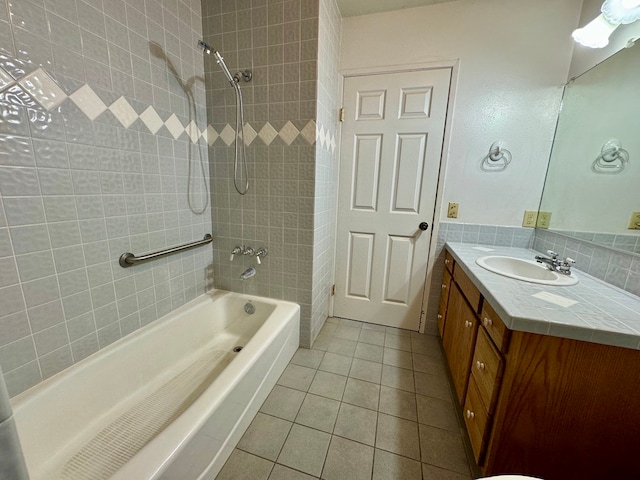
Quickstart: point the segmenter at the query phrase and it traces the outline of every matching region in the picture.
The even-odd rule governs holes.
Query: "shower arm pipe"
[[[204,245],[212,242],[212,234],[206,234],[203,239],[185,244],[158,251],[139,256],[135,256],[133,253],[127,252],[122,254],[119,259],[119,263],[121,267],[126,268],[158,258],[170,255]]]

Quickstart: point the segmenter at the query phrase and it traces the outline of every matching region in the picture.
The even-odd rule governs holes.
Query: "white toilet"
[[[480,480],[542,480],[541,478],[535,477],[526,476],[518,475],[497,475],[499,476],[484,477],[477,479]]]

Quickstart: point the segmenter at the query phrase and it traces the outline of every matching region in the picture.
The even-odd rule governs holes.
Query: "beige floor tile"
[[[288,421],[260,413],[258,413],[255,417],[238,444],[237,448],[247,452],[269,460],[275,461],[277,458],[290,430],[292,423]]]
[[[348,378],[342,401],[354,405],[374,410],[378,409],[380,389],[380,385],[353,378]]]
[[[321,329],[319,333],[319,335],[326,335],[333,336],[338,326],[337,323],[330,323],[328,320]]]
[[[466,475],[454,472],[449,470],[445,470],[431,465],[423,463],[422,465],[423,473],[423,478],[426,480],[469,480],[472,478],[469,474]]]
[[[330,372],[318,371],[315,376],[310,386],[308,392],[314,394],[340,401],[342,397],[345,388],[347,377],[331,373]]]
[[[277,462],[278,463],[314,476],[320,476],[328,448],[331,436],[327,433],[305,427],[300,425],[294,424],[279,456]],[[248,476],[246,479],[253,478]]]
[[[276,464],[273,469],[270,476],[269,475],[269,480],[313,480],[318,478],[303,473],[289,468],[282,465]]]
[[[397,336],[407,337],[411,338],[411,331],[409,330],[402,329],[391,327],[385,327],[385,331],[387,334],[391,334]]]
[[[272,462],[237,449],[235,449],[216,478],[216,480],[244,480],[248,479],[257,480],[267,480],[274,464]]]
[[[303,348],[299,348],[293,357],[290,363],[311,368],[317,369],[321,362],[323,358],[325,353],[323,351]]]
[[[372,468],[374,452],[374,448],[339,437],[333,436],[331,442],[322,474],[321,478],[327,480],[370,480]]]
[[[454,432],[459,432],[459,425],[457,416],[452,403],[432,397],[417,395],[416,398],[417,404],[418,422]]]
[[[382,364],[360,359],[354,359],[349,374],[350,377],[374,383],[380,383],[382,370]]]
[[[450,402],[454,402],[454,398],[449,383],[448,378],[428,374],[419,372],[414,372],[415,384],[415,389],[417,394],[428,396]]]
[[[469,474],[469,466],[462,439],[459,432],[451,432],[438,428],[422,424],[419,427],[422,462],[448,470],[467,475]]]
[[[363,323],[362,328],[364,330],[368,330],[380,332],[384,333],[386,332],[386,328],[385,326],[371,323]]]
[[[276,384],[260,409],[261,412],[287,420],[292,421],[294,420],[305,397],[305,393],[301,391],[285,387]]]
[[[359,322],[359,321],[341,318],[339,321],[339,326],[344,326],[361,329],[363,325],[363,322]]]
[[[415,460],[420,460],[420,450],[418,430],[418,424],[415,422],[380,413],[378,415],[378,424],[376,436],[376,447],[399,455],[411,458]]]
[[[411,392],[415,392],[414,378],[413,373],[411,370],[396,367],[388,365],[383,365],[382,372],[381,384],[391,387]]]
[[[380,346],[384,346],[385,335],[384,331],[376,331],[363,328],[360,333],[358,340],[359,342],[364,343]]]
[[[361,330],[360,328],[356,328],[340,324],[334,333],[333,336],[337,338],[342,338],[344,339],[357,341]]]
[[[312,347],[314,350],[325,351],[326,351],[330,343],[333,339],[334,338],[330,335],[320,333],[316,338],[314,342]]]
[[[279,379],[277,384],[283,386],[303,391],[307,391],[316,373],[317,370],[297,365],[289,364]]]
[[[428,356],[423,354],[413,353],[413,369],[419,372],[428,373],[434,375],[446,376],[446,368],[443,360]]]
[[[354,357],[357,358],[375,362],[382,363],[384,350],[382,346],[375,345],[361,342],[358,342],[355,350]]]
[[[394,366],[411,370],[413,368],[412,357],[411,352],[408,352],[385,347],[384,352],[383,363],[385,364]]]
[[[422,480],[421,464],[417,461],[378,449],[375,450],[374,466],[372,480]]]
[[[386,332],[385,338],[385,342],[384,346],[388,348],[392,348],[398,350],[406,351],[411,352],[411,338],[407,336],[399,336],[387,333]]]
[[[396,389],[385,386],[381,386],[379,407],[379,411],[390,415],[414,421],[417,421],[416,406],[416,396],[414,393]]]
[[[295,423],[320,430],[328,433],[332,433],[336,420],[341,402],[335,400],[310,394],[307,394],[305,399],[295,420]]]
[[[351,366],[352,360],[352,356],[347,356],[341,355],[329,352],[327,352],[324,357],[319,367],[318,366],[319,370],[346,376],[348,375]]]
[[[348,356],[353,356],[356,346],[356,341],[339,338],[334,337],[329,344],[327,348],[327,352],[335,353]]]
[[[375,411],[353,405],[342,403],[340,409],[334,430],[334,435],[338,435],[356,441],[373,446],[375,443],[376,434],[377,414]]]
[[[437,358],[442,358],[442,353],[439,342],[440,342],[439,338],[429,335],[416,334],[411,336],[412,351],[417,353],[424,354]]]

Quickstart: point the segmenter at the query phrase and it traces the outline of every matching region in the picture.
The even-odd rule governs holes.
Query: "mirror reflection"
[[[640,46],[635,46],[622,50],[571,82],[566,86],[540,208],[540,212],[552,212],[549,230],[640,255],[640,135],[637,118],[640,114]]]

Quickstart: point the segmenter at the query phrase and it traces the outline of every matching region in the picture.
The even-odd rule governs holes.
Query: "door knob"
[[[429,226],[427,222],[421,222],[419,225],[419,229],[423,231],[425,231],[427,230]]]

